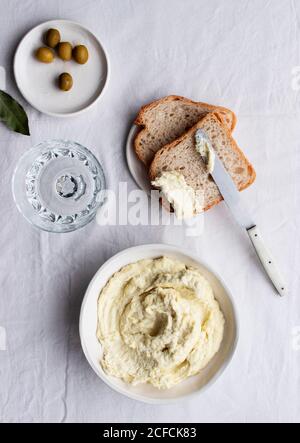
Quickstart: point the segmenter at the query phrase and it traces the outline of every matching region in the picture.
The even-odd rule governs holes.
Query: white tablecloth
[[[300,96],[297,90],[297,67],[300,63],[300,3],[294,0],[177,0],[63,0],[0,0],[0,64],[6,71],[6,89],[23,103],[30,117],[31,138],[9,132],[2,124],[0,128],[1,173],[0,340],[0,421],[109,422],[167,421],[196,422],[300,421],[300,339],[299,265],[300,261],[299,214],[300,156]],[[124,144],[129,127],[140,105],[171,93],[233,108],[239,118],[234,136],[256,168],[257,176],[255,184],[242,194],[289,282],[290,294],[284,299],[276,298],[256,259],[253,249],[222,203],[205,215],[205,230],[197,240],[185,236],[180,229],[159,227],[101,227],[95,222],[76,232],[60,235],[35,230],[18,212],[13,201],[10,184],[14,167],[21,154],[37,142],[49,138],[73,139],[90,148],[103,164],[111,188],[116,189],[119,181],[128,181],[129,190],[136,187],[127,169],[124,157]],[[154,406],[131,401],[108,388],[91,370],[81,350],[78,331],[78,319],[81,302],[89,280],[104,261],[117,252],[133,244],[163,242],[187,246],[221,275],[234,294],[240,322],[240,336],[237,350],[232,362],[220,379],[207,391],[195,398],[170,405]],[[20,95],[13,80],[12,59],[16,45],[25,32],[40,22],[56,18],[65,18],[80,22],[95,32],[108,50],[111,64],[110,83],[103,99],[95,108],[79,117],[62,120],[43,115],[31,108]]]

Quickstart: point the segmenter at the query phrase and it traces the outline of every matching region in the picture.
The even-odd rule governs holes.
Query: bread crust
[[[202,107],[208,109],[208,112],[212,112],[219,113],[219,119],[223,122],[224,126],[228,126],[222,114],[223,113],[231,116],[231,131],[233,131],[235,127],[237,119],[235,114],[230,110],[224,107],[216,106],[212,105],[202,102],[197,102],[181,96],[175,95],[170,95],[154,101],[141,107],[141,108],[134,122],[136,125],[141,127],[141,130],[137,134],[133,142],[135,151],[138,158],[147,166],[147,165],[140,149],[140,140],[147,131],[147,124],[145,118],[146,113],[150,110],[161,104],[179,100],[185,103]]]
[[[197,129],[201,122],[203,123],[204,120],[210,118],[216,119],[222,126],[225,131],[231,142],[232,147],[245,162],[247,166],[249,177],[248,181],[238,186],[239,191],[243,190],[250,186],[254,182],[256,175],[254,168],[245,155],[239,147],[233,138],[227,126],[225,126],[217,113],[211,113],[205,117],[197,123],[180,137],[174,141],[168,144],[163,147],[156,153],[152,162],[149,169],[149,177],[151,182],[156,179],[157,173],[157,164],[159,160],[159,157],[163,151],[169,151],[174,148],[180,143],[187,138]],[[223,200],[222,194],[212,202],[204,207],[204,211],[206,211],[217,204]]]

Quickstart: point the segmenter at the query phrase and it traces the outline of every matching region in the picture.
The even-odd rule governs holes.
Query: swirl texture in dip
[[[103,355],[100,363],[106,373],[119,378],[128,383],[150,383],[159,389],[170,388],[188,377],[196,374],[209,363],[220,347],[224,329],[224,318],[209,283],[196,268],[187,267],[182,263],[167,257],[154,259],[146,259],[126,266],[112,276],[100,294],[98,302],[98,323],[97,336],[103,347]]]

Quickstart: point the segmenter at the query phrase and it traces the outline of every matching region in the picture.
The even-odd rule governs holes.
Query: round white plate
[[[75,115],[87,109],[98,100],[107,84],[109,71],[108,59],[105,51],[95,35],[79,24],[65,20],[53,20],[38,25],[26,34],[19,44],[14,57],[14,73],[17,85],[25,99],[34,107],[41,112],[54,116],[62,117]],[[47,64],[39,62],[35,57],[35,51],[41,46],[45,46],[44,39],[45,32],[50,28],[58,29],[61,35],[61,41],[68,41],[74,46],[82,43],[87,46],[89,53],[89,58],[86,64],[81,65],[72,60],[66,62],[55,56],[55,60],[51,63]],[[73,88],[67,92],[61,91],[57,86],[57,77],[64,72],[69,72],[73,78]]]
[[[133,146],[133,142],[136,135],[139,132],[140,128],[134,124],[133,124],[130,130],[127,138],[126,147],[126,157],[129,170],[133,178],[138,186],[148,194],[150,195],[151,189],[150,181],[149,179],[147,170],[145,166],[138,158],[136,154]]]
[[[190,395],[198,393],[213,383],[226,367],[233,356],[237,340],[237,322],[233,300],[228,289],[219,277],[211,270],[194,256],[183,250],[174,246],[159,244],[150,244],[130,248],[123,251],[114,256],[101,266],[89,285],[82,303],[79,326],[82,348],[89,363],[98,376],[113,389],[133,399],[150,403],[168,403]],[[191,377],[168,390],[160,390],[148,384],[141,384],[133,387],[116,378],[107,375],[102,369],[100,363],[102,348],[96,337],[97,321],[97,301],[101,290],[112,275],[126,265],[142,259],[159,257],[164,255],[179,260],[188,265],[198,267],[213,287],[215,297],[219,303],[225,318],[225,327],[223,340],[219,351],[210,362],[198,375]]]

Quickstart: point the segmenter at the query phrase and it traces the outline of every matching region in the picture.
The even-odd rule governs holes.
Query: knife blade
[[[203,130],[199,129],[196,132],[197,141],[202,140],[207,145],[208,151],[212,152],[214,156],[214,165],[210,173],[216,184],[226,204],[241,227],[246,230],[259,259],[264,269],[279,295],[283,296],[287,294],[287,287],[281,274],[271,253],[267,247],[262,237],[259,229],[244,204],[242,200],[239,192],[231,177],[222,163],[213,147],[211,141],[207,135]],[[207,164],[208,160],[207,152],[199,151],[203,161]]]

